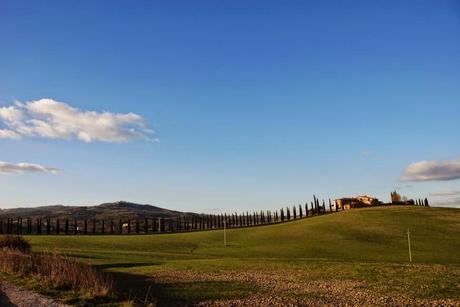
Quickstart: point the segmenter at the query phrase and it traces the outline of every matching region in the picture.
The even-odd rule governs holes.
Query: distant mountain
[[[80,219],[107,219],[105,220],[124,218],[137,219],[150,218],[154,216],[159,217],[185,215],[196,215],[195,213],[175,211],[145,204],[139,204],[122,201],[110,203],[104,203],[97,206],[66,206],[60,205],[26,208],[0,209],[0,219],[11,217],[14,218],[18,217],[27,218],[41,218],[43,219],[48,217],[53,218],[65,219],[66,218],[71,219],[75,218]]]

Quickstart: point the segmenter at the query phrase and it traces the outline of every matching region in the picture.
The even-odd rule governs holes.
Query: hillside
[[[25,208],[4,209],[0,211],[0,219],[9,217],[36,218],[45,218],[47,217],[63,219],[67,218],[71,219],[75,218],[80,219],[116,219],[121,218],[142,219],[147,217],[158,216],[183,215],[189,215],[194,213],[181,212],[170,210],[150,205],[142,204],[138,204],[122,201],[110,203],[104,203],[97,206],[66,206],[60,205]]]
[[[145,299],[146,292],[151,290],[159,306],[171,306],[171,302],[177,302],[177,306],[206,302],[205,306],[260,306],[273,305],[345,306],[366,305],[370,306],[389,305],[397,306],[436,305],[460,305],[460,209],[432,208],[409,206],[395,206],[357,209],[294,221],[282,224],[227,230],[227,248],[223,244],[223,230],[175,234],[115,236],[28,236],[35,250],[54,250],[95,264],[119,277],[124,293],[131,298],[136,294],[141,301]],[[413,264],[408,263],[407,228],[411,233]]]
[[[106,249],[110,248],[117,257],[127,251],[136,251],[142,259],[144,253],[150,257],[160,256],[164,253],[173,254],[180,258],[184,255],[190,258],[190,249],[197,245],[192,257],[255,258],[295,259],[304,258],[355,261],[376,261],[407,262],[407,228],[411,233],[414,258],[418,262],[427,262],[442,263],[449,262],[460,263],[460,209],[440,208],[430,208],[411,206],[396,206],[373,208],[357,209],[280,224],[251,228],[231,229],[227,230],[227,239],[230,246],[225,248],[222,243],[223,235],[222,230],[177,234],[167,234],[159,236],[110,236],[89,238],[83,237],[31,237],[32,242],[39,241],[41,246],[63,248],[68,251],[75,247],[81,252],[86,247],[92,251],[100,249],[108,256]]]

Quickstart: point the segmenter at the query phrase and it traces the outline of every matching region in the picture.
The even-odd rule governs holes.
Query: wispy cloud
[[[70,139],[75,138],[85,142],[91,142],[96,141],[120,143],[131,141],[137,139],[150,139],[154,132],[146,126],[143,118],[139,115],[132,113],[119,113],[86,111],[73,107],[68,104],[50,99],[41,99],[24,103],[17,103],[14,105],[0,108],[0,125],[2,122],[4,127],[0,127],[0,138],[19,139],[25,137],[37,137],[59,139]]]
[[[58,168],[48,167],[43,166],[38,164],[26,163],[24,162],[15,164],[6,162],[0,161],[0,173],[7,174],[21,174],[25,172],[40,173],[50,173],[54,174],[59,172],[60,170]]]
[[[403,176],[400,178],[405,181],[443,181],[459,179],[460,177],[460,159],[456,159],[448,161],[422,161],[413,163],[408,166],[405,170]]]
[[[430,196],[436,196],[434,197],[440,196],[438,197],[451,196],[455,196],[460,195],[460,191],[456,190],[447,190],[445,191],[441,191],[430,193]]]

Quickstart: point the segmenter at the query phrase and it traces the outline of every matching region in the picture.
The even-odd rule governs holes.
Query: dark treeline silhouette
[[[71,235],[84,235],[147,234],[170,233],[209,230],[215,229],[249,227],[262,225],[282,223],[340,211],[344,209],[332,204],[330,198],[327,207],[325,200],[319,201],[318,197],[314,196],[309,208],[307,201],[303,208],[302,204],[282,208],[278,211],[267,211],[224,214],[215,214],[211,215],[205,214],[188,215],[154,216],[149,218],[137,219],[122,218],[116,219],[80,219],[38,218],[34,219],[21,217],[0,219],[0,234],[4,234]],[[414,200],[411,204],[422,206],[429,206],[427,198]]]

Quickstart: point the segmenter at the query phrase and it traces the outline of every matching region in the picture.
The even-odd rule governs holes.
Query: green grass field
[[[90,262],[116,275],[123,300],[133,299],[141,303],[148,295],[153,296],[159,305],[222,301],[234,302],[257,299],[266,296],[272,296],[273,300],[286,299],[294,302],[329,301],[341,293],[351,289],[378,297],[400,296],[409,300],[440,300],[449,299],[459,303],[460,295],[460,209],[413,207],[379,207],[381,208],[358,209],[275,225],[227,230],[227,248],[223,244],[223,230],[176,234],[128,236],[28,236],[35,251],[55,251]],[[413,263],[409,265],[406,229],[410,229]],[[345,295],[343,299],[353,301]],[[292,290],[285,287],[292,284]]]

